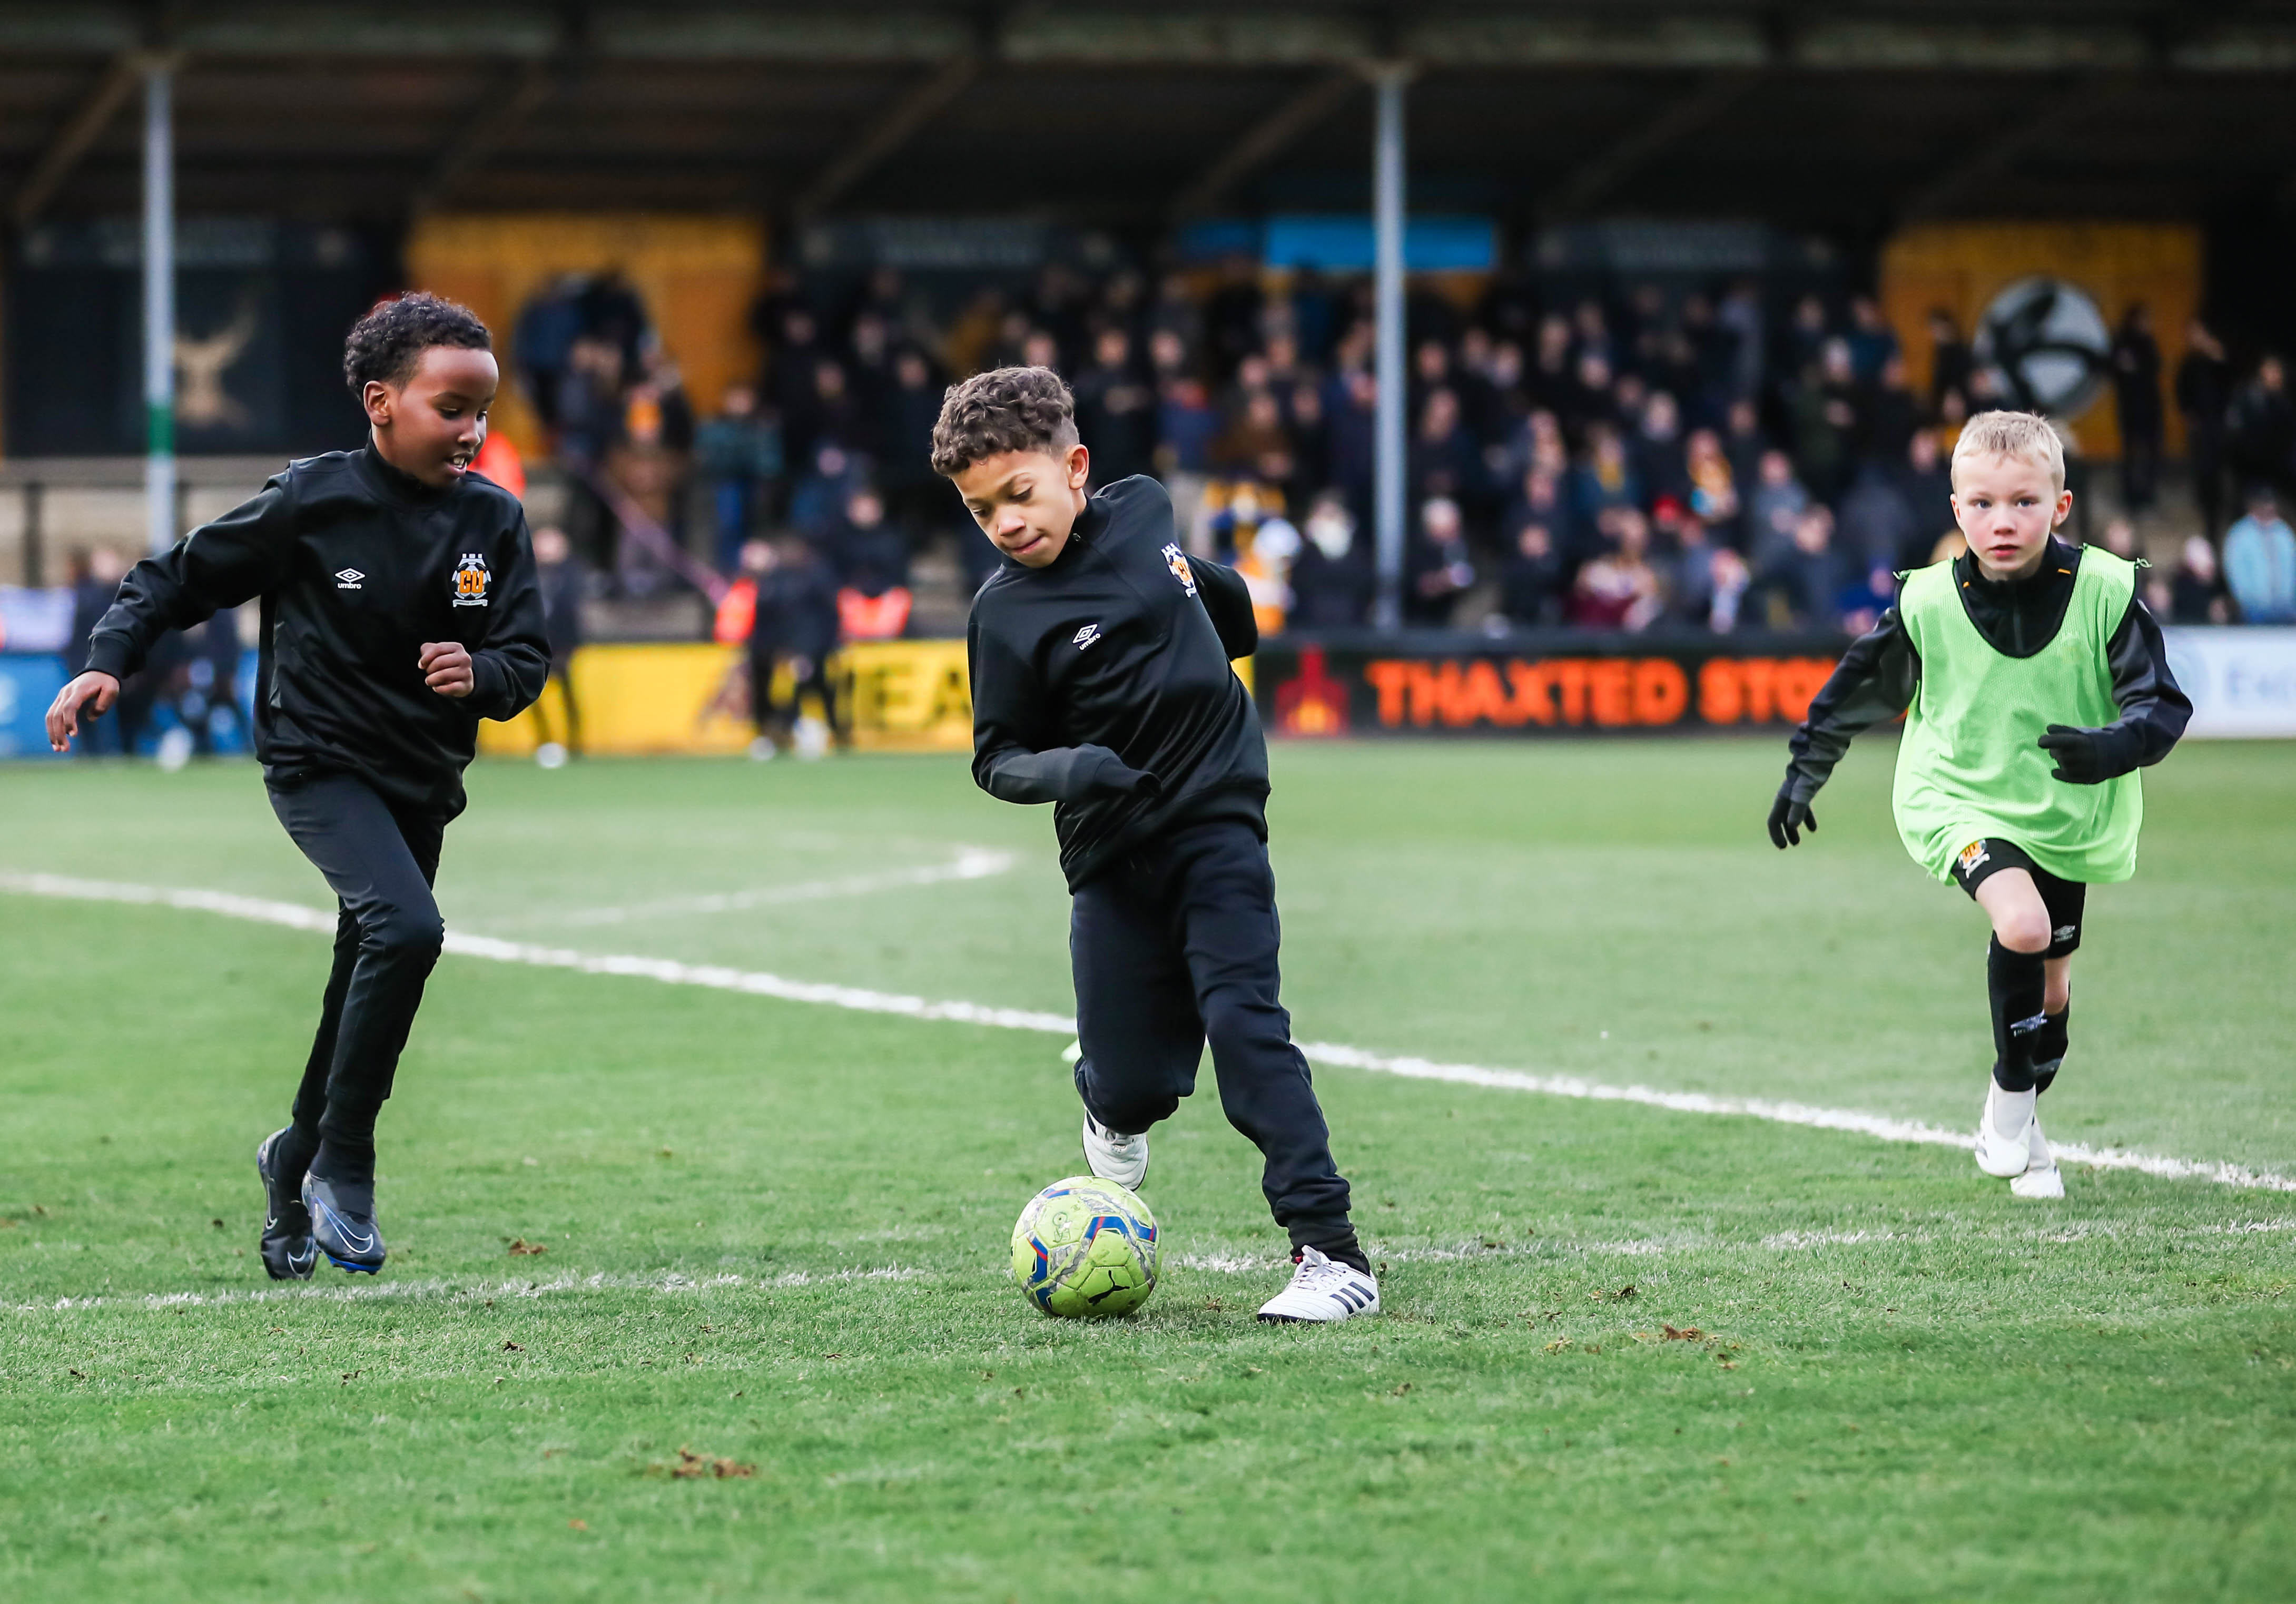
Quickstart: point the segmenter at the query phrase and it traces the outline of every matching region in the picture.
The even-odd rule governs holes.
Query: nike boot
[[[310,1213],[301,1197],[299,1175],[291,1181],[281,1172],[278,1149],[292,1127],[275,1132],[259,1144],[257,1156],[258,1171],[266,1193],[266,1218],[259,1242],[259,1255],[271,1279],[296,1280],[310,1279],[315,1269],[317,1251],[313,1240]]]
[[[372,1189],[332,1181],[310,1171],[303,1180],[302,1200],[308,1211],[313,1241],[332,1263],[344,1271],[374,1273],[383,1265],[387,1251],[372,1212]]]

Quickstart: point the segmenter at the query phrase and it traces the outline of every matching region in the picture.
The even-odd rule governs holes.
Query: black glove
[[[1815,835],[1817,828],[1816,821],[1807,800],[1797,800],[1793,795],[1793,780],[1790,777],[1779,789],[1769,813],[1767,823],[1770,838],[1780,851],[1800,843],[1800,830],[1806,828]]]
[[[2054,759],[2052,778],[2079,785],[2096,785],[2127,771],[2126,767],[2116,765],[2106,748],[2110,732],[2102,729],[2051,724],[2037,744]]]

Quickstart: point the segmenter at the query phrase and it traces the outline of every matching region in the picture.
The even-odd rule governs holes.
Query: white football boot
[[[1136,1192],[1144,1183],[1149,1163],[1149,1139],[1147,1134],[1126,1135],[1103,1127],[1086,1112],[1082,1123],[1082,1145],[1089,1171],[1097,1178],[1112,1181]]]
[[[2029,1157],[2027,1169],[2011,1181],[2011,1190],[2016,1197],[2036,1199],[2060,1199],[2065,1195],[2062,1177],[2036,1116],[2029,1126]]]
[[[1360,1313],[1375,1313],[1381,1309],[1378,1284],[1373,1276],[1332,1259],[1310,1245],[1300,1247],[1294,1275],[1287,1287],[1259,1310],[1258,1319],[1267,1323],[1330,1323],[1344,1320]]]
[[[2030,1115],[2011,1133],[2004,1133],[1996,1122],[1996,1103],[2004,1094],[1988,1075],[1988,1091],[1976,1135],[1974,1150],[1977,1165],[1988,1176],[2007,1180],[2023,1176],[2031,1163]]]

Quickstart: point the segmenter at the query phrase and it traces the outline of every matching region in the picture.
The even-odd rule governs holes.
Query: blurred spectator
[[[116,549],[107,545],[86,552],[75,551],[69,563],[70,582],[73,592],[74,614],[70,635],[65,646],[67,676],[75,677],[86,668],[90,637],[97,622],[111,607],[129,565]]]
[[[619,436],[624,416],[621,395],[624,363],[619,348],[610,341],[586,336],[574,341],[558,383],[555,407],[558,426],[556,454],[578,474],[592,471]]]
[[[1627,454],[1616,429],[1606,424],[1588,428],[1587,446],[1580,464],[1570,472],[1571,514],[1586,526],[1596,526],[1606,514],[1619,508],[1638,508],[1643,499],[1641,485],[1634,477]]]
[[[1833,516],[1822,504],[1807,506],[1795,522],[1791,544],[1756,572],[1751,589],[1767,604],[1768,621],[1773,627],[1830,629],[1840,625],[1839,598],[1856,573],[1833,547]]]
[[[1839,514],[1840,544],[1848,560],[1869,569],[1892,570],[1903,563],[1908,553],[1926,546],[1937,531],[1922,527],[1901,492],[1899,477],[1876,463],[1866,465],[1841,500]]]
[[[1480,490],[1480,453],[1465,429],[1458,393],[1447,387],[1437,387],[1427,391],[1409,453],[1409,482],[1414,500],[1441,499],[1457,502],[1477,498]]]
[[[2149,308],[2141,301],[2128,308],[2112,347],[2112,358],[2117,424],[2120,440],[2123,505],[2134,511],[2150,507],[2155,500],[2164,427],[2161,354],[2152,329]]]
[[[1889,365],[1900,359],[1900,343],[1874,296],[1861,294],[1851,298],[1851,328],[1846,339],[1857,380],[1869,383],[1879,382]]]
[[[908,585],[908,551],[901,533],[886,524],[882,500],[873,489],[857,488],[848,499],[843,522],[831,542],[832,566],[839,583],[836,597],[840,639],[850,641],[895,639],[906,635],[914,601]]]
[[[1971,350],[1952,314],[1941,307],[1930,312],[1928,324],[1931,346],[1931,411],[1942,412],[1948,393],[1961,397],[1965,404],[1973,363]]]
[[[2243,622],[2253,624],[2296,623],[2296,534],[2281,516],[2273,490],[2259,486],[2248,498],[2246,515],[2233,524],[2224,541],[2223,571],[2226,585]]]
[[[715,523],[717,565],[723,572],[732,572],[759,514],[772,514],[771,495],[783,471],[781,432],[775,420],[758,413],[754,389],[737,382],[726,390],[718,415],[701,426],[696,434],[696,465],[709,489]]]
[[[2134,561],[2140,556],[2135,527],[2128,517],[2117,516],[2108,521],[2103,532],[2101,543],[2104,548],[2122,558]]]
[[[1456,501],[1438,495],[1422,504],[1414,539],[1409,544],[1405,576],[1404,617],[1406,624],[1438,629],[1449,625],[1458,598],[1474,583],[1475,572],[1468,552],[1464,519]]]
[[[1879,461],[1892,465],[1903,459],[1911,439],[1920,427],[1922,408],[1911,388],[1904,358],[1894,353],[1886,359],[1866,399],[1859,452],[1868,461]]]
[[[570,541],[563,529],[547,522],[534,530],[532,539],[538,586],[545,612],[545,635],[550,655],[549,677],[534,709],[539,739],[537,760],[548,768],[581,750],[578,707],[570,679],[571,663],[583,641],[581,606],[586,589],[585,575],[573,557]],[[563,732],[554,730],[551,688],[555,686],[563,714]]]
[[[838,519],[827,528],[817,546],[840,586],[862,588],[873,596],[882,594],[887,587],[906,584],[909,561],[907,544],[898,531],[886,522],[884,502],[878,492],[863,481],[851,484]]]
[[[1858,389],[1848,343],[1834,337],[1824,341],[1818,361],[1808,367],[1792,394],[1795,466],[1800,479],[1818,499],[1831,500],[1846,482],[1861,424],[1857,402]]]
[[[1679,408],[1674,396],[1664,390],[1652,393],[1643,407],[1632,453],[1633,467],[1641,492],[1653,502],[1666,498],[1686,506],[1690,500],[1691,486],[1685,448],[1681,434]]]
[[[881,405],[879,481],[887,498],[890,514],[914,543],[939,521],[951,521],[955,515],[955,499],[946,482],[931,470],[931,437],[942,404],[942,390],[927,356],[914,347],[905,347],[896,354],[891,367],[892,382]],[[1099,447],[1094,443],[1095,472],[1100,468]]]
[[[2187,449],[2194,497],[2202,514],[2203,534],[2213,541],[2222,526],[2224,465],[2226,415],[2230,400],[2230,372],[2223,347],[2202,318],[2194,317],[2187,325],[2185,351],[2175,377],[2176,402],[2185,424]]]
[[[1579,569],[1572,591],[1569,617],[1570,623],[1588,628],[1641,630],[1660,617],[1663,605],[1660,580],[1648,560],[1649,522],[1636,508],[1614,508],[1605,520],[1605,531],[1612,546]]]
[[[1740,524],[1742,510],[1734,472],[1714,430],[1702,428],[1693,432],[1687,441],[1685,468],[1689,487],[1687,508],[1710,531],[1720,533],[1726,544],[1735,546],[1742,543]]]
[[[1734,550],[1711,542],[1703,522],[1693,517],[1682,520],[1677,530],[1669,586],[1669,616],[1686,626],[1726,633],[1735,627],[1739,606],[1751,578],[1743,561]]]
[[[777,744],[794,746],[801,754],[819,754],[823,727],[800,729],[811,717],[803,712],[803,698],[809,694],[817,698],[828,734],[840,728],[837,698],[825,668],[837,643],[840,619],[833,583],[824,564],[806,542],[751,540],[742,550],[742,572],[755,583],[757,599],[750,642],[750,703],[758,731],[751,755],[770,758]]]
[[[1290,581],[1293,599],[1290,622],[1310,629],[1348,628],[1364,623],[1376,587],[1369,543],[1357,538],[1357,523],[1344,494],[1335,489],[1323,492],[1311,506],[1304,526],[1305,538],[1292,563]]]
[[[2147,603],[2177,624],[2222,624],[2229,621],[2229,607],[2221,589],[2215,547],[2205,536],[2193,535],[2184,541],[2178,565],[2169,581],[2152,580],[2157,588]]]
[[[1512,547],[1501,569],[1501,613],[1510,621],[1526,627],[1546,627],[1562,622],[1570,574],[1559,539],[1548,523],[1534,520],[1522,522],[1514,530]]]
[[[824,441],[811,454],[792,485],[787,515],[790,525],[799,533],[815,541],[824,541],[832,535],[851,494],[864,481],[859,462],[841,446],[832,441]]]
[[[1758,481],[1750,505],[1751,531],[1747,554],[1750,563],[1758,572],[1765,569],[1792,546],[1797,525],[1811,499],[1796,475],[1792,459],[1783,450],[1767,450],[1759,459]]]
[[[1923,565],[1937,535],[1955,526],[1950,472],[1935,430],[1918,430],[1907,444],[1898,489],[1915,525],[1914,543],[1898,554],[1899,565],[1909,567]]]
[[[2243,484],[2265,484],[2285,495],[2291,491],[2292,472],[2296,472],[2296,407],[2289,397],[2284,364],[2278,355],[2267,354],[2259,361],[2256,374],[2234,399],[2229,416],[2228,444],[2232,467]]]
[[[1154,465],[1156,397],[1133,367],[1130,336],[1122,327],[1105,327],[1095,340],[1093,366],[1078,376],[1074,387],[1080,436],[1091,452],[1095,489],[1128,477],[1152,473]]]

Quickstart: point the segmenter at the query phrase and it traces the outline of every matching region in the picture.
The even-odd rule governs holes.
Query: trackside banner
[[[1488,638],[1451,635],[1337,636],[1316,639],[1279,637],[1264,643],[1257,659],[1258,694],[1264,723],[1271,734],[1294,737],[1400,735],[1535,736],[1605,731],[1702,730],[1790,726],[1800,721],[1848,644],[1843,635],[1674,636],[1553,634]]]

